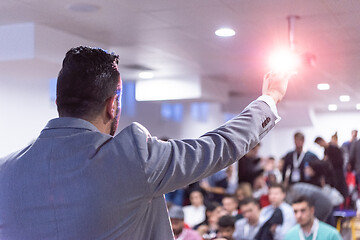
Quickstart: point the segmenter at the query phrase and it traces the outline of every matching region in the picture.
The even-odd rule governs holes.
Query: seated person
[[[314,205],[311,199],[305,196],[301,196],[292,203],[292,205],[295,214],[296,220],[298,224],[289,230],[289,231],[286,235],[285,240],[307,240],[311,239],[322,240],[341,240],[342,238],[337,230],[333,227],[325,223],[320,221],[316,218],[314,214],[315,212]]]
[[[218,222],[220,217],[226,214],[221,205],[217,202],[210,202],[206,207],[206,220],[201,223],[195,226],[194,229],[198,231],[201,236],[206,239],[207,238],[211,238],[215,237],[218,230]]]
[[[222,204],[224,209],[227,213],[228,215],[232,216],[237,220],[241,218],[242,218],[242,216],[239,212],[238,206],[239,206],[238,202],[235,196],[231,195],[225,195],[222,200]]]
[[[286,232],[292,227],[296,224],[294,213],[292,207],[284,201],[286,196],[285,189],[281,184],[272,184],[269,189],[269,197],[270,205],[263,208],[260,214],[260,223],[261,225],[267,222],[271,218],[272,218],[274,213],[278,209],[282,212],[283,224],[277,226],[274,230],[273,239],[276,240],[280,240],[284,239]]]
[[[233,235],[235,228],[235,219],[233,216],[227,215],[225,215],[221,217],[218,222],[218,229],[217,236],[218,238],[222,238],[228,240],[234,240]]]
[[[260,227],[259,221],[260,213],[261,210],[259,201],[254,198],[246,198],[240,202],[240,209],[242,213],[243,217],[243,218],[235,222],[235,231],[233,235],[234,239],[235,240],[253,240],[258,231]]]
[[[185,206],[183,207],[184,215],[184,219],[185,223],[189,225],[192,228],[196,225],[204,221],[205,219],[205,212],[206,208],[204,204],[204,198],[202,192],[198,190],[193,190],[190,194],[190,201],[191,205]]]
[[[200,186],[206,193],[208,202],[209,201],[215,201],[219,203],[221,203],[221,201],[223,197],[226,193],[228,185],[228,181],[226,171],[226,169],[223,169],[208,177],[200,181]]]
[[[174,234],[175,240],[202,240],[202,238],[199,234],[199,233],[194,230],[187,228],[184,227],[184,213],[181,207],[174,205],[169,209],[169,214],[173,232]]]

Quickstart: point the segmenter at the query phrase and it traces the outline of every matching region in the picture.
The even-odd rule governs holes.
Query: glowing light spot
[[[217,30],[216,29],[215,33],[217,36],[224,37],[230,37],[235,35],[235,31],[233,29],[229,28],[221,28]]]
[[[320,83],[322,84],[318,84],[317,87],[318,90],[329,90],[330,89],[330,85],[326,83]]]
[[[300,56],[294,53],[289,50],[278,50],[271,54],[269,60],[270,69],[275,72],[285,73],[290,72],[296,72],[301,62]]]
[[[337,105],[335,104],[329,104],[328,106],[328,110],[331,111],[336,111],[337,109]]]

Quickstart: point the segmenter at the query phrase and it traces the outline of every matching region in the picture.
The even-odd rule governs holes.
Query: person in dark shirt
[[[328,162],[331,165],[333,176],[331,176],[330,183],[332,185],[342,194],[344,198],[346,198],[348,194],[348,189],[347,187],[343,169],[344,160],[342,152],[340,148],[332,144],[327,143],[323,138],[319,137],[317,137],[314,142],[324,148],[324,160]]]
[[[290,185],[299,182],[306,182],[316,184],[311,177],[305,174],[305,170],[306,166],[310,165],[314,162],[319,161],[318,157],[310,151],[305,151],[303,147],[305,139],[304,134],[298,132],[294,134],[295,150],[288,153],[283,157],[284,161],[284,166],[282,170],[282,174],[285,184]]]

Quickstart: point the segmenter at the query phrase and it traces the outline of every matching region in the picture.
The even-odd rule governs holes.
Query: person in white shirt
[[[296,224],[295,216],[292,207],[284,201],[286,196],[285,188],[280,184],[272,184],[269,189],[269,199],[270,205],[263,208],[260,214],[260,225],[264,224],[266,221],[270,219],[274,212],[277,208],[281,210],[282,214],[283,222],[281,225],[277,225],[273,234],[274,240],[282,240],[285,236],[289,229]]]
[[[198,224],[204,221],[206,216],[206,208],[204,205],[204,198],[202,192],[198,190],[195,190],[190,193],[190,201],[191,205],[185,206],[183,207],[184,215],[184,222],[189,225],[188,226],[192,228]]]
[[[234,240],[253,240],[258,231],[260,227],[259,221],[260,213],[261,209],[259,201],[257,199],[248,197],[250,198],[246,198],[240,202],[240,207],[241,213],[245,217],[235,222],[235,231],[233,235]]]
[[[224,209],[227,213],[228,215],[233,216],[236,221],[242,217],[239,213],[238,207],[239,205],[238,201],[234,195],[225,195],[222,200],[222,204]]]

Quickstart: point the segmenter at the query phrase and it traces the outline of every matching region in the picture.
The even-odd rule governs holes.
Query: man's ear
[[[313,205],[310,209],[312,214],[314,215],[315,213],[315,207]]]
[[[116,96],[115,96],[108,98],[106,104],[106,112],[110,119],[114,119],[116,115],[116,111],[117,105]]]

